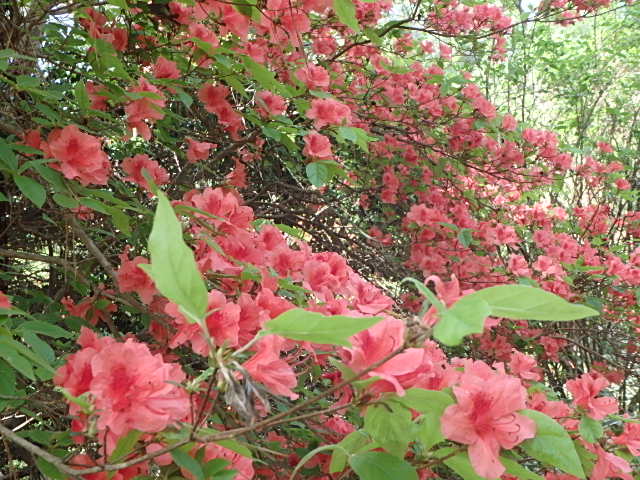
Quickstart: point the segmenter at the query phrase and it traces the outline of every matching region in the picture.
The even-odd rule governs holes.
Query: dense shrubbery
[[[336,479],[499,478],[510,479],[633,478],[633,457],[639,453],[637,345],[637,289],[640,285],[640,252],[633,243],[639,228],[633,166],[603,138],[589,139],[585,125],[574,147],[496,107],[464,65],[479,72],[518,62],[509,56],[508,36],[524,24],[568,24],[615,7],[637,17],[635,5],[610,6],[608,2],[553,1],[515,20],[500,6],[472,2],[304,1],[229,2],[219,1],[62,3],[34,1],[1,5],[0,96],[0,221],[0,394],[3,476],[10,478],[298,478]]]

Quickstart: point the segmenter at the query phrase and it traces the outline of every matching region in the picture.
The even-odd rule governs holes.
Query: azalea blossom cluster
[[[206,291],[206,312],[197,323],[161,292],[148,272],[150,258],[141,235],[116,225],[112,251],[95,255],[95,243],[85,243],[111,277],[82,299],[62,297],[62,320],[83,320],[76,351],[65,358],[52,381],[66,394],[77,453],[67,463],[75,468],[105,466],[121,441],[139,433],[125,458],[132,462],[144,450],[146,458],[114,473],[117,480],[158,473],[195,478],[220,465],[236,478],[287,478],[317,443],[321,448],[360,435],[372,440],[375,407],[402,408],[408,437],[420,428],[435,428],[407,441],[401,452],[374,439],[372,453],[394,454],[397,461],[415,462],[421,479],[446,475],[447,459],[430,455],[440,442],[447,445],[481,477],[510,479],[508,450],[524,449],[542,433],[535,415],[540,414],[591,462],[590,480],[632,479],[628,454],[640,455],[640,427],[618,414],[620,405],[607,389],[625,380],[622,370],[598,364],[552,389],[544,386],[550,366],[575,346],[552,326],[487,314],[482,328],[459,350],[470,358],[456,358],[429,336],[442,320],[442,311],[400,286],[399,278],[367,280],[340,253],[313,249],[314,235],[295,230],[322,221],[322,208],[314,203],[309,217],[283,215],[288,225],[262,220],[241,196],[260,205],[260,175],[289,176],[296,189],[311,180],[315,203],[331,186],[366,217],[367,241],[381,252],[403,253],[401,269],[421,276],[445,309],[481,288],[520,282],[537,285],[570,301],[586,302],[595,280],[608,304],[600,309],[604,320],[616,324],[636,303],[634,289],[640,286],[640,248],[614,252],[602,246],[614,227],[629,237],[638,236],[640,212],[628,211],[623,222],[595,196],[571,207],[549,204],[540,193],[565,176],[596,191],[631,189],[613,146],[600,142],[592,156],[575,157],[564,151],[555,133],[520,125],[513,115],[499,112],[467,72],[451,75],[452,47],[402,34],[388,41],[378,23],[393,7],[391,2],[303,0],[267,0],[260,9],[209,0],[190,3],[169,2],[161,14],[142,4],[126,10],[127,16],[90,8],[78,12],[79,35],[95,41],[88,54],[99,61],[106,48],[112,62],[143,50],[147,56],[140,67],[113,63],[78,89],[88,98],[68,122],[27,130],[22,137],[23,156],[65,180],[52,199],[83,222],[77,229],[96,227],[98,237],[123,203],[105,207],[102,201],[133,192],[130,207],[147,228],[155,189],[169,184],[174,208]],[[494,56],[501,56],[512,20],[497,6],[444,1],[423,12],[418,4],[411,26],[443,37],[479,33],[492,39]],[[268,322],[293,309],[378,322],[334,346],[292,339],[267,331]],[[326,479],[347,467],[363,444],[348,452],[344,465],[323,450],[306,464],[310,478]],[[560,466],[542,462],[534,467],[549,480],[572,479]],[[435,416],[432,404],[409,402],[416,391],[439,399],[445,406]],[[119,133],[104,137],[88,115],[111,121]],[[331,405],[313,412],[303,403],[314,395]],[[570,4],[582,12],[608,3],[575,1]],[[0,292],[0,308],[17,312],[12,298]],[[297,423],[293,429],[280,427],[287,411]],[[234,443],[205,441],[225,432]],[[171,455],[177,437],[187,446]],[[234,440],[250,432],[248,447]],[[106,480],[110,475],[102,471],[92,478]],[[119,332],[123,325],[135,325],[131,332]],[[419,461],[421,443],[428,454]],[[328,229],[343,227],[337,219]],[[95,333],[105,327],[112,336]]]

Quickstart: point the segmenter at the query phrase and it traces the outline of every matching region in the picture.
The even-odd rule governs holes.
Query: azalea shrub
[[[510,61],[509,36],[519,24],[540,22],[558,29],[616,11],[639,15],[634,4],[570,0],[542,2],[516,19],[507,5],[451,1],[321,0],[102,2],[27,2],[2,5],[0,63],[0,342],[1,478],[170,479],[418,479],[435,478],[548,480],[634,478],[640,446],[637,297],[640,285],[639,213],[631,164],[606,141],[597,138],[586,155],[539,125],[523,122],[494,103],[475,77],[470,57],[501,65]]]

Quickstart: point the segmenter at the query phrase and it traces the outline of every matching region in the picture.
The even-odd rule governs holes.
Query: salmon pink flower
[[[49,165],[53,168],[60,171],[67,179],[76,179],[84,185],[93,184],[106,185],[110,169],[109,159],[103,150],[99,139],[86,133],[81,132],[76,125],[70,125],[61,129],[56,129],[49,134],[47,147],[49,154],[58,161]]]
[[[586,445],[587,449],[596,454],[598,458],[590,476],[590,480],[602,480],[614,478],[618,478],[624,480],[633,480],[632,469],[628,461],[612,453],[605,451],[600,444],[595,443],[592,445]]]
[[[287,109],[287,105],[283,97],[272,92],[268,91],[261,91],[256,94],[258,109],[261,114],[265,117],[272,116],[283,115]]]
[[[303,154],[311,158],[324,159],[329,159],[333,157],[331,147],[331,143],[328,137],[325,136],[316,132],[311,132],[304,137],[305,146],[303,150]]]
[[[129,247],[128,245],[120,256],[121,261],[121,265],[117,272],[118,285],[121,293],[134,292],[138,293],[142,301],[146,304],[150,304],[157,291],[153,280],[137,265],[150,263],[145,257],[138,256],[131,260],[128,258]]]
[[[280,358],[280,352],[285,343],[284,339],[275,335],[267,335],[257,344],[257,352],[253,357],[243,364],[243,366],[253,379],[265,385],[272,393],[288,397],[292,400],[298,399],[298,394],[294,393],[291,389],[297,385],[297,379],[294,371],[288,363]]]
[[[11,301],[7,295],[1,291],[0,292],[0,308],[11,309],[12,307]]]
[[[145,154],[138,154],[133,157],[128,157],[124,159],[121,166],[123,170],[127,175],[124,179],[140,186],[149,192],[152,190],[142,172],[144,168],[157,186],[165,184],[169,181],[169,173],[155,161],[151,159]]]
[[[311,107],[306,113],[307,118],[314,120],[314,125],[318,130],[327,125],[336,125],[349,124],[351,119],[351,111],[348,106],[334,99],[326,99],[321,98],[312,100]]]
[[[125,435],[131,428],[146,432],[158,432],[164,430],[171,424],[184,418],[189,412],[190,404],[188,395],[185,390],[175,384],[185,380],[185,375],[179,365],[164,362],[160,354],[152,355],[147,346],[129,338],[125,343],[115,342],[103,348],[91,361],[91,372],[93,376],[89,390],[94,398],[94,404],[98,413],[98,428],[102,430],[108,429],[118,436]]]
[[[328,72],[323,67],[310,64],[302,68],[295,73],[296,77],[310,89],[315,90],[323,90],[329,87],[330,79]]]
[[[498,478],[505,472],[505,467],[500,463],[499,456],[501,448],[511,449],[525,440],[535,436],[535,424],[533,420],[516,412],[526,408],[527,391],[518,379],[492,369],[481,361],[469,361],[461,377],[458,385],[453,387],[457,403],[446,408],[441,418],[441,429],[445,438],[467,445],[471,464],[479,476],[492,479]]]
[[[187,159],[189,163],[194,163],[198,161],[207,159],[209,155],[210,150],[217,147],[217,145],[213,143],[205,142],[200,142],[195,140],[191,138],[187,138],[188,147],[187,152]]]
[[[89,81],[86,84],[86,90],[88,95],[91,102],[90,107],[92,109],[105,111],[107,108],[107,103],[108,97],[101,94],[105,91],[105,87],[98,85],[93,82]]]
[[[600,374],[594,372],[584,374],[580,377],[566,382],[566,386],[573,396],[574,400],[574,404],[585,409],[590,417],[596,420],[601,420],[608,415],[618,411],[618,405],[616,399],[612,397],[596,397],[602,390],[609,386],[608,380]]]
[[[177,66],[176,62],[169,60],[164,57],[160,56],[157,60],[153,66],[153,73],[156,78],[176,79],[180,78],[180,72]]]
[[[631,453],[633,455],[637,457],[640,456],[640,424],[636,423],[625,423],[623,432],[620,436],[613,437],[613,442],[619,445],[623,445],[627,447]]]

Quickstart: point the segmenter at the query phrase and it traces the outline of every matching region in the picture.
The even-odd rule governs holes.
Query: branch
[[[95,257],[106,272],[113,279],[116,284],[118,284],[118,280],[116,272],[109,261],[95,243],[89,236],[75,218],[68,215],[67,219],[69,223],[85,245],[91,254]]]

